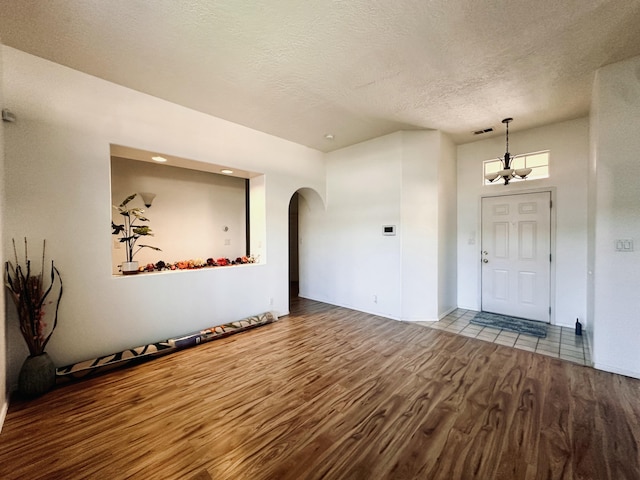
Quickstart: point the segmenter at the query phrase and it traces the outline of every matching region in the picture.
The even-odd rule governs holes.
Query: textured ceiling
[[[308,0],[217,0],[0,0],[0,39],[2,43],[107,80],[326,152],[401,129],[439,129],[449,134],[458,144],[477,139],[470,132],[492,126],[502,135],[501,119],[509,116],[515,119],[509,128],[514,131],[586,115],[590,104],[591,86],[596,68],[640,54],[640,1],[636,0]],[[323,137],[330,132],[336,137],[331,141]]]

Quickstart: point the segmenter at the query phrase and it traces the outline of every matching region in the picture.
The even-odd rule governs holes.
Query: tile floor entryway
[[[575,330],[571,328],[548,325],[546,338],[542,338],[471,324],[470,321],[477,312],[472,310],[456,309],[438,322],[415,322],[421,325],[511,347],[538,353],[583,365],[592,366],[591,356],[588,345],[584,335],[580,336],[575,335]]]

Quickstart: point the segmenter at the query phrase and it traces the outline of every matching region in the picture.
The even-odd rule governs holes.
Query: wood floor
[[[62,386],[33,402],[12,401],[0,439],[0,479],[123,479],[127,478],[260,480],[265,479],[559,479],[636,480],[640,478],[640,382],[538,354],[301,299],[292,305],[292,314],[272,324],[96,378]]]

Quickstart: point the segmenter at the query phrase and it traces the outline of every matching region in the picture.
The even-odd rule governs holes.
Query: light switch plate
[[[632,239],[618,239],[616,240],[615,241],[615,251],[618,252],[634,252],[633,241]]]

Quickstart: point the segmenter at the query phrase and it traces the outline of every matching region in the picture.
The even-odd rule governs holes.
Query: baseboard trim
[[[360,308],[351,305],[334,303],[334,302],[319,298],[303,294],[297,295],[301,298],[320,302],[365,313],[382,317],[397,321],[410,322],[437,322],[458,308],[459,307],[452,307],[443,313],[439,314],[438,318],[410,318],[398,317],[393,315]]]
[[[454,311],[459,307],[455,306],[453,307],[452,307],[440,314],[439,315],[438,320],[442,320],[445,317]]]
[[[459,305],[455,308],[460,309],[475,311],[479,311],[481,310],[480,306],[476,305],[472,306],[463,305]]]
[[[303,294],[297,295],[301,298],[324,303],[335,306],[365,313],[398,321],[403,321],[403,320],[394,316],[384,313],[368,310],[363,309],[350,305],[337,303],[323,299]]]
[[[625,369],[623,369],[613,366],[599,362],[594,362],[593,367],[596,369],[608,372],[638,379],[640,379],[640,372],[633,371]]]

